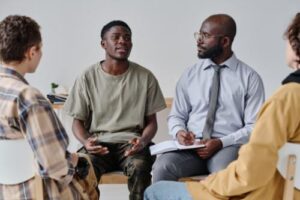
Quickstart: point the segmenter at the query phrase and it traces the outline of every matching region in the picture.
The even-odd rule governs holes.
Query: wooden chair
[[[294,198],[294,188],[300,190],[300,144],[290,143],[286,143],[279,151],[279,158],[277,168],[280,173],[285,179],[285,184],[284,189],[283,200],[293,200]]]
[[[197,182],[201,180],[203,180],[209,175],[201,175],[197,176],[185,177],[180,178],[178,181],[183,182],[192,181]]]
[[[124,175],[122,171],[116,171],[112,172],[106,173],[102,175],[100,180],[99,183],[100,184],[127,184],[128,177]]]
[[[37,175],[36,170],[34,157],[33,152],[28,142],[24,139],[20,139],[18,140],[0,140],[0,184],[10,185],[17,184],[24,182],[34,177],[35,177],[36,199],[40,200],[44,199],[43,194],[43,188],[42,181],[41,177]]]

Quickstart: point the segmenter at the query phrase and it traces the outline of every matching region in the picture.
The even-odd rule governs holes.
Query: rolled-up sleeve
[[[86,85],[87,83],[86,78],[83,74],[81,77],[77,78],[73,87],[72,88],[70,93],[64,105],[63,109],[65,113],[76,119],[82,120],[84,121],[89,117],[90,113],[90,104],[88,92],[88,89]]]
[[[159,111],[160,111],[167,107],[166,106],[165,100],[164,98],[158,82],[157,80],[152,73],[149,76],[148,86],[147,95],[146,111],[145,115],[148,116],[158,112]]]

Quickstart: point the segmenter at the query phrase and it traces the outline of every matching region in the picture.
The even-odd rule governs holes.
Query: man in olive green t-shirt
[[[96,175],[99,181],[102,174],[111,171],[122,169],[128,177],[128,185],[131,200],[142,200],[144,190],[151,182],[151,170],[154,159],[150,154],[149,149],[149,145],[157,130],[156,112],[160,111],[166,107],[164,99],[158,83],[153,74],[148,70],[128,60],[132,46],[131,37],[131,31],[128,25],[122,21],[111,21],[102,28],[101,35],[101,46],[105,51],[106,55],[104,60],[95,64],[90,67],[77,79],[64,107],[65,111],[74,118],[72,126],[75,137],[85,146],[81,151],[85,152],[90,156],[93,163]]]

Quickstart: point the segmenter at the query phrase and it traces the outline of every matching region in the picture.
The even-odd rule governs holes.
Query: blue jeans
[[[144,200],[192,200],[192,198],[190,194],[189,194],[185,183],[170,181],[160,181],[152,185],[147,188],[144,194]]]

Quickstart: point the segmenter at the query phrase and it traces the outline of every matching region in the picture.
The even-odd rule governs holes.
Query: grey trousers
[[[163,180],[176,181],[180,178],[189,176],[202,175],[211,173],[216,172],[223,169],[227,167],[227,165],[237,158],[240,145],[232,145],[234,146],[229,146],[222,149],[217,152],[210,158],[205,160],[200,158],[194,150],[189,150],[168,152],[161,155],[157,158],[153,166],[152,172],[153,178],[153,183],[159,181]]]

